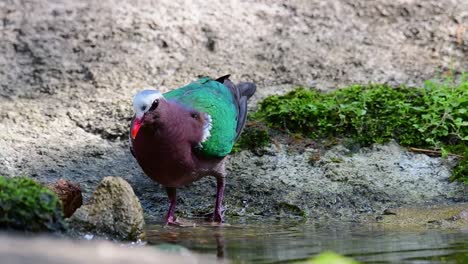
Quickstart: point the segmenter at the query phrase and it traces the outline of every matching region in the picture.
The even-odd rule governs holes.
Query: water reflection
[[[201,221],[193,220],[195,226],[162,228],[159,224],[148,227],[147,235],[149,244],[171,243],[179,245],[201,253],[215,254],[220,258],[230,259],[236,262],[277,263],[288,262],[294,260],[303,260],[325,250],[331,250],[356,259],[365,263],[438,263],[442,261],[452,263],[468,263],[468,232],[456,230],[387,230],[381,226],[339,222],[331,223],[316,223],[311,221],[295,220],[247,219],[231,219],[229,225],[220,226],[208,224]]]

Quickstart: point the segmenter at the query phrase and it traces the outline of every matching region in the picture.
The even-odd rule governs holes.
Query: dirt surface
[[[131,114],[131,97],[141,88],[150,86],[165,91],[186,84],[200,75],[219,76],[231,72],[233,80],[255,81],[259,88],[253,102],[266,95],[281,92],[297,85],[316,86],[324,90],[355,83],[382,82],[393,84],[420,85],[423,80],[439,76],[450,69],[460,72],[468,69],[468,2],[464,0],[440,1],[432,0],[362,1],[298,1],[165,1],[85,1],[7,0],[0,3],[0,174],[9,176],[27,175],[47,184],[62,178],[81,184],[86,200],[103,177],[109,175],[122,176],[132,184],[148,215],[159,216],[166,210],[166,197],[162,188],[145,177],[128,150],[127,135]],[[244,199],[255,212],[276,213],[275,206],[282,201],[289,203],[301,202],[300,207],[312,212],[336,211],[341,208],[349,214],[380,210],[387,201],[397,205],[418,202],[449,202],[466,200],[466,188],[447,179],[451,165],[429,159],[427,163],[441,164],[444,174],[437,179],[442,185],[430,180],[431,174],[416,180],[421,190],[439,190],[441,194],[409,200],[396,194],[374,204],[372,197],[386,197],[384,190],[401,187],[402,181],[382,177],[383,188],[366,188],[376,178],[360,176],[359,185],[328,185],[331,178],[322,173],[311,183],[328,189],[313,188],[297,183],[283,184],[268,173],[258,173],[257,163],[249,163],[250,169],[238,165],[249,152],[232,157],[227,198],[233,212],[244,212]],[[180,191],[180,212],[188,213],[210,207],[214,202],[214,181],[206,180]],[[341,192],[340,186],[346,187],[344,203],[333,206],[326,202],[334,195]],[[363,193],[366,201],[355,204],[353,192]],[[292,160],[284,172],[289,173],[297,165]],[[250,191],[257,180],[264,182]],[[301,159],[301,152],[290,157]],[[274,166],[263,172],[276,171]],[[308,194],[289,198],[296,193]]]
[[[361,214],[378,214],[390,207],[397,207],[403,205],[417,205],[467,201],[468,193],[468,186],[449,182],[450,172],[454,161],[435,158],[409,152],[393,142],[383,145],[375,145],[371,147],[352,150],[339,145],[322,154],[318,160],[311,164],[311,157],[316,157],[317,149],[306,147],[303,152],[288,152],[287,147],[283,145],[273,145],[265,155],[259,157],[249,152],[242,152],[231,159],[229,170],[236,176],[228,180],[234,183],[227,193],[227,201],[234,209],[241,208],[240,214],[271,215],[278,214],[291,215],[304,215],[318,219],[329,216],[336,218],[360,220]]]

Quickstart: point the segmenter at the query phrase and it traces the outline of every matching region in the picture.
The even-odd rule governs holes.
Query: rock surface
[[[136,240],[143,235],[144,221],[142,208],[138,199],[135,195],[130,185],[123,179],[119,177],[105,177],[99,185],[91,198],[89,203],[79,208],[70,219],[73,226],[89,231],[107,235],[116,238],[126,240]]]
[[[128,263],[142,264],[169,263],[217,263],[215,259],[191,253],[179,254],[173,254],[152,248],[134,247],[118,245],[104,241],[74,241],[44,237],[15,237],[10,235],[0,234],[0,256],[2,263],[15,264],[33,263],[38,264],[64,263],[73,264],[105,264]]]
[[[19,96],[25,98],[61,93],[87,95],[85,102],[99,106],[99,101],[89,101],[96,95],[108,95],[118,91],[114,98],[125,98],[143,86],[154,86],[164,90],[186,83],[197,75],[220,75],[230,72],[238,79],[254,80],[262,87],[286,84],[316,85],[321,88],[335,87],[352,83],[385,82],[413,85],[435,76],[438,71],[468,69],[466,55],[468,51],[468,4],[465,0],[435,1],[386,1],[344,0],[331,2],[326,0],[261,1],[243,1],[229,2],[214,0],[200,2],[160,1],[120,1],[118,5],[112,0],[93,1],[7,0],[0,4],[0,17],[4,22],[0,25],[2,30],[0,73],[0,94],[9,97]],[[92,115],[74,119],[85,124]],[[107,110],[101,107],[95,113]]]
[[[379,223],[383,224],[386,228],[432,228],[437,227],[453,229],[459,229],[468,230],[468,203],[461,203],[463,204],[452,205],[420,207],[410,207],[391,209],[387,209],[379,220]]]
[[[389,207],[430,203],[444,203],[458,201],[467,201],[468,187],[458,183],[450,183],[448,179],[453,162],[410,152],[390,141],[387,145],[378,145],[353,151],[342,146],[337,146],[326,152],[311,166],[310,158],[315,156],[318,150],[306,147],[304,152],[291,151],[284,145],[272,146],[270,152],[262,156],[256,156],[249,152],[242,152],[231,158],[229,169],[235,176],[228,179],[229,185],[226,196],[230,204],[236,208],[244,207],[243,213],[268,214],[275,213],[275,207],[289,205],[292,211],[297,211],[296,207],[309,216],[317,217],[331,215],[335,217],[356,217],[361,213],[378,213]],[[239,186],[245,187],[241,190],[232,190]]]
[[[79,183],[86,201],[104,176],[117,174],[130,182],[148,214],[160,218],[166,210],[167,199],[163,189],[145,177],[128,150],[127,135],[131,113],[131,98],[141,87],[152,86],[164,91],[187,83],[198,75],[221,75],[232,72],[234,80],[255,81],[259,87],[255,99],[287,90],[296,85],[316,86],[324,90],[354,83],[382,82],[413,85],[451,69],[456,71],[468,69],[468,2],[464,0],[390,1],[341,0],[337,1],[316,0],[268,1],[161,1],[95,1],[7,0],[0,3],[0,173],[7,176],[28,175],[43,183],[52,183],[61,178]],[[367,149],[353,158],[343,157],[344,162],[309,166],[303,153],[281,150],[277,153],[258,157],[246,151],[232,156],[226,198],[229,213],[239,214],[248,213],[277,214],[277,202],[294,205],[313,216],[324,214],[351,216],[359,212],[380,211],[386,204],[390,206],[416,203],[467,201],[466,187],[447,181],[451,166],[442,160],[412,154],[392,146],[393,151],[388,160],[386,151]],[[179,191],[179,214],[213,210],[215,182],[207,179]],[[408,171],[424,171],[413,176]]]

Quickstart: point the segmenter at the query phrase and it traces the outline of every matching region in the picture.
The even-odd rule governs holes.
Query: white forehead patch
[[[133,108],[135,115],[137,118],[141,118],[144,114],[150,108],[152,104],[156,99],[163,98],[163,96],[159,91],[155,90],[146,89],[140,91],[134,96],[133,101]]]

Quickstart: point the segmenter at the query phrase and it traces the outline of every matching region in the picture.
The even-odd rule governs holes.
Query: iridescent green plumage
[[[182,105],[195,109],[195,110],[209,114],[211,118],[211,125],[210,136],[206,141],[202,143],[202,147],[200,151],[203,155],[210,157],[222,157],[228,155],[231,151],[236,139],[238,118],[238,107],[235,101],[234,96],[228,88],[221,83],[209,78],[202,78],[198,80],[178,89],[165,93],[164,96],[167,100],[173,100]]]

